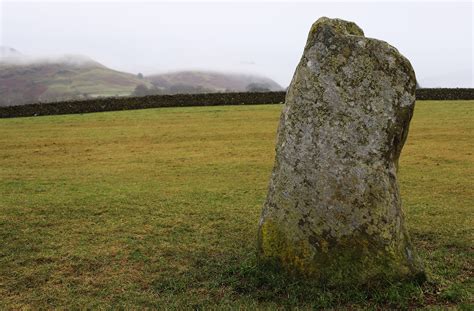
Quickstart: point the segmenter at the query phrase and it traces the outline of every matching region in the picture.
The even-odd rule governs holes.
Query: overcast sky
[[[473,5],[471,1],[429,2],[425,1],[399,2],[284,2],[179,2],[127,1],[115,2],[85,1],[24,2],[0,0],[1,27],[0,44],[14,48],[25,54],[35,56],[47,56],[65,54],[80,54],[88,56],[114,69],[135,73],[142,72],[146,74],[186,69],[206,69],[224,71],[257,73],[272,78],[283,86],[288,86],[301,55],[311,24],[321,16],[338,17],[356,22],[364,31],[366,36],[381,39],[393,45],[410,60],[415,69],[419,83],[425,87],[473,87]]]

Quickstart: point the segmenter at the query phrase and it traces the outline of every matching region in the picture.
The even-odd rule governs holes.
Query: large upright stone
[[[276,160],[259,226],[259,256],[261,260],[277,261],[288,271],[297,272],[330,284],[360,284],[380,280],[391,280],[424,276],[406,230],[397,180],[397,162],[406,138],[414,107],[416,82],[414,72],[408,60],[386,42],[364,37],[363,32],[355,23],[322,17],[313,24],[301,59],[287,93],[279,125],[276,149]]]

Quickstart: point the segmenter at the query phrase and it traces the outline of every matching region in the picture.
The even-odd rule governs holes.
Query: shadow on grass
[[[192,268],[178,278],[154,284],[154,289],[161,293],[174,294],[192,291],[199,288],[211,295],[207,297],[216,303],[220,303],[225,299],[232,301],[242,299],[248,301],[253,301],[257,304],[264,303],[274,304],[285,308],[304,307],[317,308],[354,307],[404,309],[423,306],[430,303],[430,299],[426,300],[436,289],[436,284],[428,282],[421,284],[414,282],[404,282],[373,284],[369,286],[329,288],[323,284],[285,273],[275,264],[259,265],[255,255],[250,255],[243,259],[236,256],[209,256],[209,254],[203,254],[195,260]],[[207,300],[205,304],[213,303]],[[221,293],[224,288],[226,293]]]

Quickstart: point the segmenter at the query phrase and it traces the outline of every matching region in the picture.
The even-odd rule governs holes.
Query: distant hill
[[[0,59],[0,106],[21,105],[36,102],[49,102],[61,100],[83,99],[96,97],[117,96],[130,96],[139,84],[150,85],[148,82],[132,74],[112,70],[93,60],[82,56],[66,56],[55,59],[34,59],[19,57],[15,54],[15,57],[4,57]]]
[[[176,72],[147,76],[146,78],[153,84],[155,88],[165,94],[186,93],[226,92],[264,91],[279,91],[284,89],[274,81],[268,78],[256,75],[240,74],[224,73],[208,71],[181,71]]]
[[[116,96],[139,96],[155,94],[197,93],[263,91],[279,91],[283,88],[271,79],[259,76],[242,74],[232,74],[202,71],[186,71],[153,75],[144,78],[142,74],[137,75],[113,70],[85,56],[68,55],[57,58],[34,58],[26,56],[11,47],[0,46],[0,106],[20,105],[39,102],[48,102]]]

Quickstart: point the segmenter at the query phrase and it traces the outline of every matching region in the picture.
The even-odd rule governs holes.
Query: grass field
[[[418,102],[408,140],[402,153],[399,176],[407,221],[414,242],[430,275],[430,282],[423,284],[393,284],[378,288],[330,289],[313,286],[308,282],[285,276],[271,270],[265,271],[256,265],[255,246],[258,219],[265,196],[274,156],[275,135],[281,105],[175,108],[0,120],[0,309],[39,308],[119,308],[215,309],[336,308],[436,308],[457,307],[463,310],[473,308],[474,154],[474,101]]]

